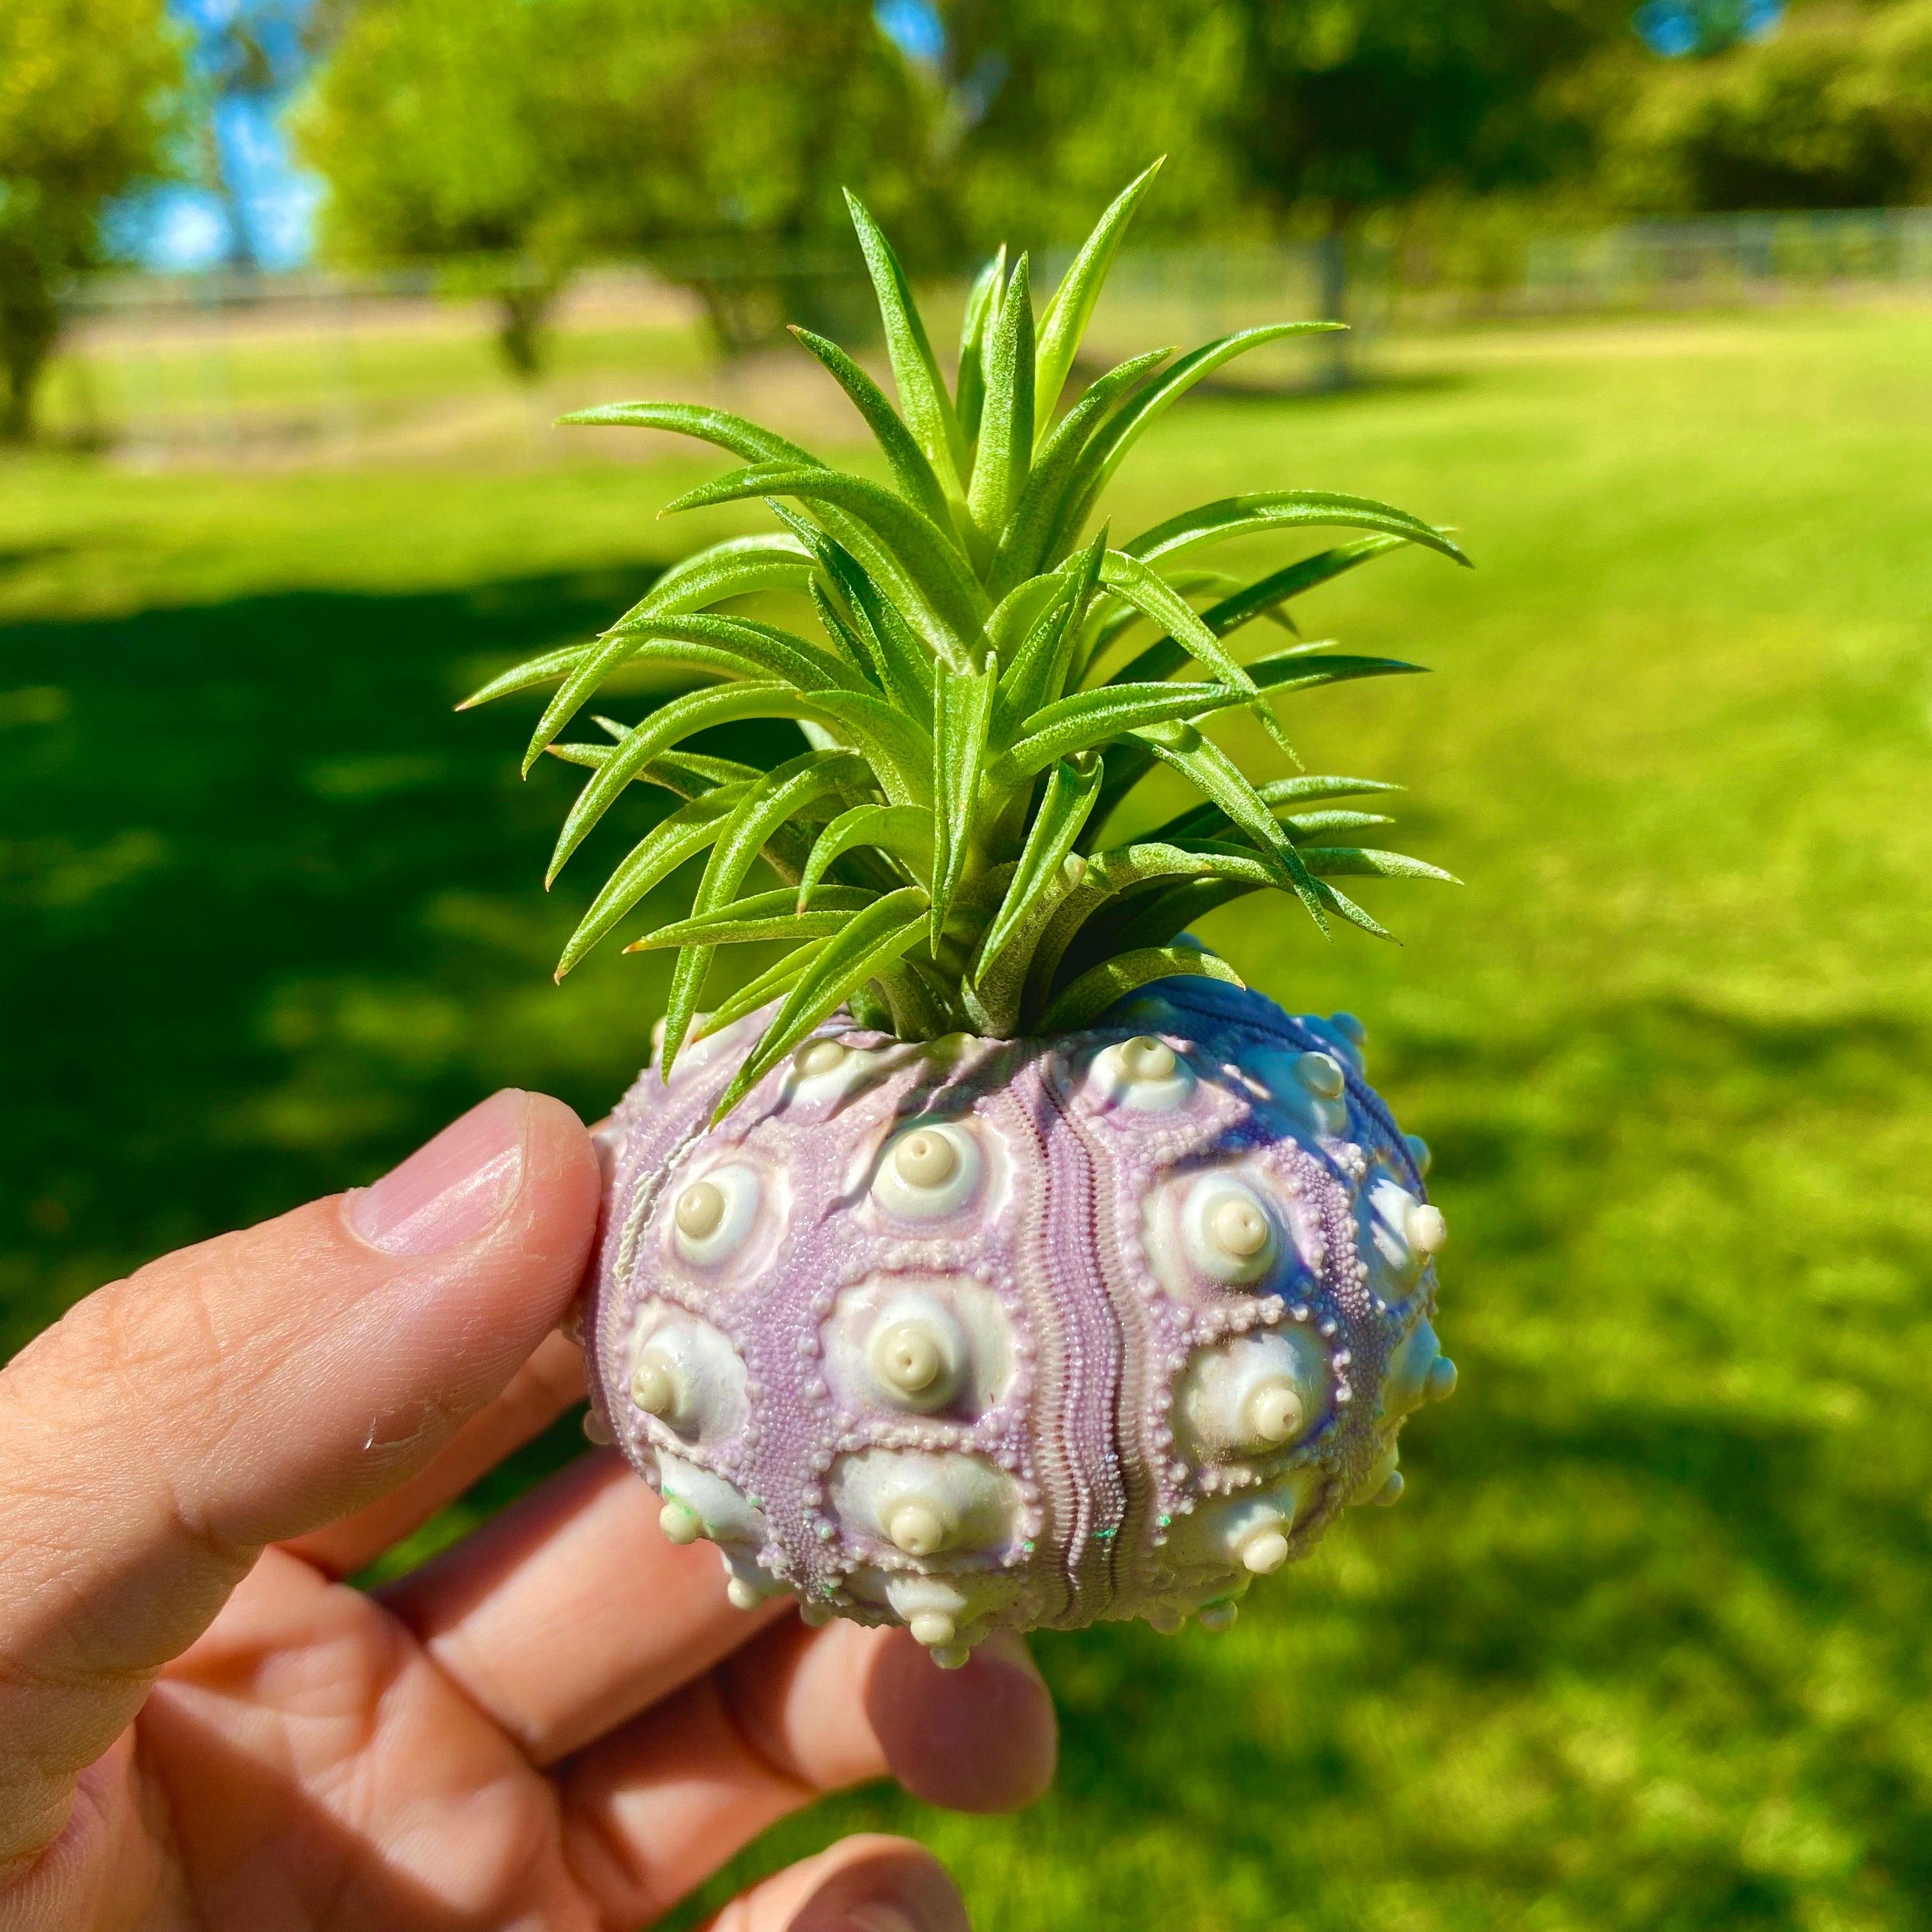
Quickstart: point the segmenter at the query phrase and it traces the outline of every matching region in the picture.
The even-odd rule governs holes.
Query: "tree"
[[[1135,240],[1196,241],[1252,225],[1252,211],[1242,166],[1222,140],[1224,124],[1239,93],[1240,20],[1222,0],[934,0],[928,62],[944,96],[935,128],[962,226],[981,252],[1003,242],[1018,248],[1077,242],[1118,187],[1160,154],[1168,155],[1157,190],[1136,212]]]
[[[168,145],[178,126],[182,73],[178,42],[165,20],[163,0],[7,0],[0,8],[0,356],[7,387],[0,411],[0,441],[22,442],[31,435],[37,383],[61,332],[62,283],[102,260],[101,216],[110,200],[166,170]]]
[[[1312,212],[1321,221],[1325,313],[1346,319],[1347,248],[1351,231],[1364,214],[1444,191],[1478,194],[1540,186],[1586,164],[1593,132],[1561,84],[1594,52],[1629,32],[1627,0],[1230,0],[1241,24],[1243,85],[1226,130],[1252,187],[1278,212]],[[1338,337],[1331,380],[1342,380],[1344,338]]]
[[[1872,206],[1915,201],[1932,192],[1932,0],[1902,0],[1902,4],[1865,10],[1826,6],[1794,11],[1774,38],[1733,46],[1706,60],[1653,64],[1616,122],[1604,165],[1607,191],[1620,206],[1642,212]]]
[[[786,319],[823,320],[824,256],[835,247],[858,270],[839,189],[848,184],[876,203],[880,216],[936,248],[937,202],[923,175],[929,102],[902,56],[878,31],[863,0],[396,0],[351,16],[298,125],[302,148],[330,182],[325,242],[338,255],[365,260],[429,256],[470,262],[502,303],[501,345],[513,370],[529,377],[540,367],[542,320],[572,268],[590,252],[660,250],[668,270],[700,291],[724,346],[741,349]]]

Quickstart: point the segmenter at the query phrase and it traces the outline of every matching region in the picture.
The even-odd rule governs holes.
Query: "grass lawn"
[[[1192,400],[1129,466],[1114,515],[1126,532],[1198,497],[1302,482],[1372,494],[1461,527],[1479,570],[1402,556],[1307,600],[1303,628],[1432,664],[1436,676],[1314,694],[1286,713],[1310,767],[1402,779],[1402,842],[1468,880],[1462,890],[1385,886],[1370,902],[1406,943],[1321,942],[1293,911],[1237,908],[1203,932],[1291,1005],[1364,1016],[1373,1076],[1437,1154],[1433,1186],[1452,1227],[1442,1326],[1463,1383],[1408,1432],[1402,1507],[1354,1515],[1303,1568],[1256,1591],[1231,1634],[1113,1628],[1040,1641],[1067,1732],[1056,1795],[1015,1820],[955,1820],[874,1790],[770,1834],[741,1866],[767,1867],[856,1825],[913,1830],[952,1862],[987,1932],[1612,1928],[1908,1928],[1932,1910],[1932,316],[1862,312],[1498,333],[1409,347],[1384,388],[1325,400]],[[569,775],[514,780],[520,713],[451,716],[448,700],[506,655],[607,620],[661,562],[724,525],[656,524],[656,506],[718,463],[668,445],[632,464],[566,453],[549,466],[136,476],[48,457],[0,467],[0,858],[7,1104],[0,1118],[0,1355],[93,1284],[150,1252],[374,1174],[494,1084],[544,1085],[594,1114],[635,1070],[663,981],[654,965],[600,958],[555,991],[546,970],[594,881],[592,853],[547,901],[537,887]],[[524,1467],[568,1453],[562,1429]]]

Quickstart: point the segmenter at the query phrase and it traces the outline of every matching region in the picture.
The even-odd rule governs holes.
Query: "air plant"
[[[1250,1580],[1303,1552],[1347,1502],[1398,1496],[1397,1437],[1406,1415],[1454,1383],[1431,1325],[1443,1217],[1426,1199],[1426,1149],[1402,1134],[1364,1078],[1357,1023],[1289,1016],[1187,934],[1204,915],[1252,892],[1288,893],[1317,926],[1388,935],[1337,880],[1448,876],[1422,861],[1352,840],[1386,824],[1376,780],[1301,773],[1273,707],[1292,694],[1418,668],[1299,640],[1289,600],[1410,544],[1466,561],[1442,530],[1376,501],[1304,489],[1222,498],[1116,543],[1098,506],[1118,467],[1173,404],[1240,353],[1331,326],[1285,322],[1122,362],[1057,415],[1096,297],[1152,167],[1107,210],[1036,322],[1028,257],[994,256],[973,286],[950,388],[892,249],[860,204],[850,209],[879,303],[898,405],[836,344],[796,329],[875,436],[892,484],[840,470],[738,416],[683,403],[618,403],[563,420],[676,431],[722,446],[743,464],[668,507],[762,502],[778,527],[713,544],[671,567],[608,632],[506,672],[468,703],[554,683],[524,767],[548,752],[590,772],[557,842],[550,878],[637,786],[676,800],[616,867],[564,949],[560,979],[699,854],[705,864],[687,914],[629,942],[676,955],[655,1058],[613,1117],[606,1233],[583,1317],[594,1419],[660,1492],[665,1534],[717,1543],[740,1606],[790,1591],[807,1618],[902,1622],[947,1666],[992,1628],[1075,1627],[1104,1616],[1225,1624]],[[609,679],[639,664],[698,681],[629,724],[597,715],[599,740],[561,736]],[[1249,583],[1199,565],[1217,542],[1327,528],[1355,533]],[[753,718],[795,722],[798,752],[764,766],[686,748],[696,734]],[[1258,720],[1284,770],[1258,782],[1202,728],[1227,713]],[[1196,801],[1150,830],[1117,830],[1154,771],[1178,773]],[[758,944],[778,954],[706,1006],[722,947]],[[786,593],[800,614],[790,627],[728,608],[753,594]],[[1262,619],[1289,640],[1244,662],[1227,640]]]

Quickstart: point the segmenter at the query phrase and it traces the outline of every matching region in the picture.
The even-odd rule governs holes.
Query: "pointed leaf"
[[[995,712],[995,736],[1002,742],[1030,721],[1042,706],[1065,695],[1081,628],[1094,592],[1106,546],[1105,526],[1087,553],[1056,573],[1064,585],[1064,602],[1048,604],[1001,678]]]
[[[593,642],[555,649],[516,666],[487,682],[458,704],[454,708],[458,712],[475,708],[500,697],[523,691],[569,673],[597,647]]]
[[[856,847],[874,846],[892,854],[910,870],[918,883],[929,888],[935,838],[934,814],[919,806],[860,804],[841,813],[825,826],[814,844],[798,884],[796,904],[803,910],[831,863]]]
[[[1318,878],[1362,876],[1426,879],[1444,883],[1462,883],[1446,871],[1407,855],[1377,849],[1328,846],[1310,846],[1301,854],[1311,873]]]
[[[1147,530],[1125,547],[1127,553],[1149,562],[1202,544],[1221,542],[1264,530],[1310,526],[1353,526],[1405,538],[1467,566],[1468,558],[1450,538],[1417,518],[1375,500],[1330,492],[1294,490],[1238,495],[1195,507]]]
[[[791,536],[760,533],[727,539],[707,547],[668,567],[641,599],[604,634],[608,636],[623,631],[636,622],[668,614],[698,611],[727,598],[778,588],[804,590],[812,559],[806,547]]]
[[[990,610],[984,592],[950,538],[926,517],[891,491],[863,478],[817,467],[754,465],[692,490],[666,506],[664,514],[767,495],[792,496],[811,504],[830,504],[844,512],[854,529],[838,534],[872,574],[886,576],[903,594],[910,618],[918,623],[936,649],[962,662]]]
[[[958,375],[956,388],[956,413],[964,446],[969,450],[977,436],[984,394],[984,357],[986,336],[998,292],[1004,286],[1006,250],[1004,244],[982,268],[970,290],[962,321]]]
[[[803,691],[863,688],[859,675],[808,641],[776,628],[747,620],[698,614],[637,620],[622,634],[602,640],[594,654],[580,663],[549,702],[534,731],[522,765],[526,776],[558,731],[615,670],[625,664],[644,660],[670,667],[697,670],[728,679],[778,680]]]
[[[951,511],[931,464],[876,382],[836,344],[806,328],[792,324],[790,332],[820,361],[845,391],[878,442],[904,495],[942,530],[951,527]]]
[[[719,785],[756,778],[757,768],[733,760],[722,760],[695,754],[664,752],[633,776],[632,782],[658,785],[684,799],[699,796]],[[607,763],[616,748],[612,744],[553,744],[549,753],[564,762],[595,769]],[[613,736],[621,740],[628,728],[601,718],[596,722],[610,730]]]
[[[1060,554],[1076,542],[1098,497],[1133,445],[1155,420],[1196,383],[1234,357],[1273,341],[1299,334],[1332,331],[1342,325],[1326,322],[1280,323],[1240,332],[1193,350],[1126,400],[1091,437],[1065,493],[1065,506],[1048,554]]]
[[[1266,577],[1199,614],[1202,621],[1217,637],[1226,637],[1254,618],[1276,611],[1282,603],[1379,555],[1408,547],[1406,538],[1377,535],[1357,539],[1300,560]],[[1186,652],[1170,638],[1162,638],[1126,664],[1115,675],[1116,681],[1146,681],[1172,674],[1187,661]]]
[[[1043,1035],[1071,1031],[1090,1025],[1108,1007],[1143,986],[1161,978],[1202,976],[1244,988],[1245,983],[1226,963],[1214,955],[1190,947],[1146,948],[1112,958],[1089,970],[1057,995],[1041,1018],[1038,1029]]]
[[[668,950],[694,944],[712,945],[827,937],[840,931],[861,911],[878,901],[878,895],[860,888],[821,885],[814,907],[803,914],[796,911],[794,890],[790,886],[754,894],[713,912],[668,924],[635,940],[626,948],[626,952]]]
[[[1022,856],[997,916],[987,928],[973,962],[972,977],[987,1006],[1008,1020],[1016,1016],[1029,960],[1023,943],[1016,948],[1016,958],[1003,961],[1002,954],[1052,902],[1052,890],[1098,794],[1103,772],[1098,758],[1078,763],[1063,760],[1054,764]]]
[[[929,460],[949,500],[962,500],[964,453],[958,424],[906,276],[892,249],[869,212],[848,190],[845,198],[874,287],[904,418]]]
[[[880,698],[865,694],[840,692],[815,693],[808,702],[812,712],[827,719],[868,760],[880,786],[892,803],[932,806],[933,751],[931,742],[920,724]]]
[[[676,402],[632,401],[603,405],[567,414],[556,419],[560,426],[627,426],[649,428],[686,435],[723,447],[749,462],[779,463],[790,465],[815,465],[818,460],[800,446],[740,416],[700,405]]]
[[[997,680],[997,670],[992,665],[970,674],[941,674],[935,687],[934,718],[934,849],[932,865],[932,936],[935,948],[944,934],[952,900],[970,852],[986,752],[986,734]]]
[[[1046,435],[1038,451],[988,574],[988,594],[997,598],[1005,595],[1008,587],[1060,560],[1048,548],[1060,522],[1065,492],[1095,424],[1112,404],[1174,351],[1163,347],[1126,362],[1098,378],[1074,408]]]
[[[1164,163],[1165,157],[1159,158],[1125,188],[1103,214],[1058,286],[1042,320],[1036,355],[1036,406],[1041,423],[1048,422],[1077,356],[1079,345],[1120,238],[1135,211]]]
[[[752,979],[701,1018],[694,1030],[694,1041],[712,1036],[788,991],[826,942],[823,938],[810,940],[785,955],[778,962]]]
[[[628,732],[584,788],[566,817],[545,878],[547,888],[580,844],[630,781],[658,754],[691,734],[716,724],[754,717],[795,717],[801,707],[800,695],[788,686],[772,682],[706,688],[670,700]]]
[[[815,800],[868,785],[872,775],[864,760],[851,752],[814,749],[783,762],[746,787],[719,832],[692,905],[693,916],[712,914],[732,902],[743,879],[776,831]],[[667,1078],[673,1068],[700,1001],[712,962],[712,948],[699,944],[682,950],[675,965],[666,1006],[660,1064]]]
[[[1160,759],[1186,775],[1264,852],[1279,860],[1286,886],[1298,896],[1325,936],[1328,934],[1322,896],[1294,848],[1248,778],[1221,750],[1187,724],[1180,724],[1137,730],[1134,734]]]
[[[758,1047],[742,1066],[713,1114],[713,1121],[723,1118],[764,1075],[862,986],[908,952],[927,928],[930,902],[922,889],[910,886],[880,898],[857,913],[826,945],[786,999]]]
[[[566,945],[554,976],[559,982],[652,890],[690,857],[712,844],[745,788],[740,783],[716,788],[674,811],[644,836],[614,872]]]
[[[986,394],[967,502],[971,521],[989,543],[998,545],[1022,494],[1030,467],[1034,422],[1034,350],[1028,257],[1022,254],[1003,296],[986,358]]]
[[[1175,721],[1192,721],[1246,701],[1245,694],[1214,683],[1184,682],[1136,686],[1109,686],[1075,693],[1042,708],[1027,722],[1023,736],[989,765],[986,776],[989,787],[1002,790],[1060,758],[1102,746],[1114,738]]]

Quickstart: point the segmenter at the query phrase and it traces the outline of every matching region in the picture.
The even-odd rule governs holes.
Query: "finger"
[[[892,1772],[927,1800],[976,1810],[1010,1808],[1038,1796],[1052,1777],[1056,1741],[1050,1699],[1017,1639],[994,1636],[960,1671],[940,1672],[903,1630],[864,1630],[843,1622],[811,1632],[790,1618],[760,1636],[728,1665],[693,1683],[574,1760],[562,1780],[567,1855],[610,1918],[644,1921],[663,1911],[760,1832],[826,1792]]]
[[[367,1508],[310,1534],[287,1540],[284,1546],[332,1578],[358,1570],[412,1533],[508,1455],[540,1433],[585,1394],[585,1369],[580,1346],[559,1332],[548,1334],[500,1395],[468,1420],[420,1473]]]
[[[782,1599],[750,1616],[728,1605],[718,1551],[706,1542],[674,1546],[658,1528],[658,1500],[613,1449],[583,1459],[493,1519],[452,1549],[382,1591],[382,1599],[456,1682],[541,1765],[555,1762],[704,1672],[789,1605]]]
[[[567,1108],[542,1096],[506,1092],[481,1105],[376,1185],[166,1258],[86,1300],[0,1374],[0,1547],[9,1552],[0,1641],[0,1861],[38,1850],[60,1829],[76,1772],[103,1752],[140,1706],[153,1671],[200,1634],[266,1543],[306,1534],[412,1477],[517,1372],[574,1293],[596,1226],[599,1179],[588,1136]]]
[[[967,1908],[952,1880],[932,1852],[911,1840],[867,1834],[843,1839],[824,1852],[787,1868],[750,1888],[708,1922],[703,1932],[970,1932]]]

